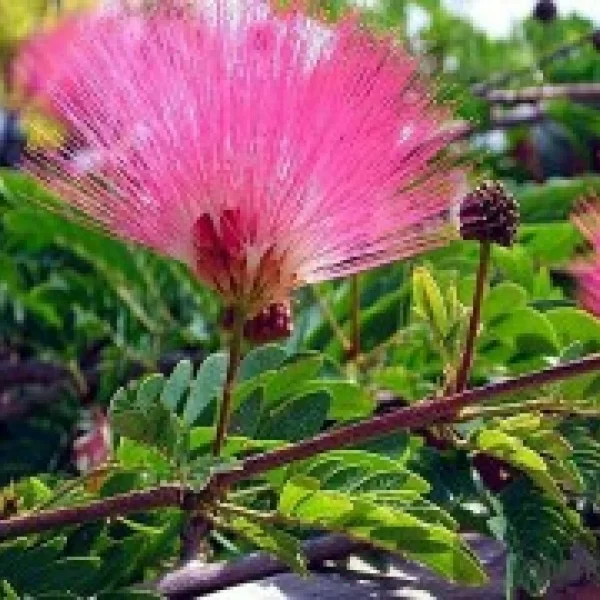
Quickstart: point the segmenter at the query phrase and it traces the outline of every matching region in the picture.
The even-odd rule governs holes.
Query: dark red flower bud
[[[293,319],[290,304],[281,302],[270,304],[262,310],[255,316],[244,324],[244,335],[246,339],[256,343],[264,343],[289,337],[293,331]]]
[[[289,303],[278,302],[268,305],[252,318],[246,321],[244,325],[244,337],[248,340],[257,343],[264,343],[289,337],[293,331],[293,320],[291,308]],[[231,330],[234,323],[234,316],[233,309],[227,308],[224,312],[221,318],[221,326],[226,330]]]
[[[461,204],[459,213],[460,223],[460,234],[463,239],[495,243],[507,247],[511,246],[515,240],[520,217],[518,204],[515,199],[504,187],[500,182],[489,181],[483,183],[474,190],[465,196]]]

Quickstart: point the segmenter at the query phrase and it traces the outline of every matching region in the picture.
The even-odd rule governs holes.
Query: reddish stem
[[[195,493],[175,485],[168,485],[95,501],[83,506],[44,511],[0,521],[0,540],[66,526],[165,507],[179,507],[185,510],[196,510],[207,493],[212,493],[216,487],[224,488],[294,461],[303,460],[322,453],[351,445],[355,445],[400,429],[426,427],[437,423],[453,421],[462,408],[509,393],[516,392],[524,388],[537,386],[600,370],[600,353],[579,360],[448,396],[429,400],[351,425],[328,431],[314,438],[247,458],[239,469],[217,474],[205,491]]]
[[[463,352],[461,363],[457,373],[455,387],[455,392],[461,392],[466,388],[473,359],[475,344],[477,337],[486,282],[490,259],[491,245],[488,241],[480,244],[480,258],[476,281],[476,285],[473,300],[471,313],[464,351]]]

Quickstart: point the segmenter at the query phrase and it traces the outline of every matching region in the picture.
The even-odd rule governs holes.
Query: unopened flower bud
[[[293,320],[290,304],[279,302],[270,304],[262,310],[254,317],[246,322],[244,326],[244,335],[246,339],[256,343],[264,343],[289,337],[293,331]]]
[[[495,243],[507,247],[511,246],[515,240],[519,222],[519,208],[515,199],[500,182],[487,181],[483,183],[464,197],[459,210],[460,228],[461,237],[466,240],[474,240]]]
[[[265,307],[256,315],[244,323],[244,337],[248,340],[255,343],[264,343],[286,338],[290,336],[293,331],[293,320],[290,303],[278,302],[272,303]],[[232,330],[234,323],[234,314],[232,308],[227,308],[224,312],[221,318],[221,326],[228,331]]]

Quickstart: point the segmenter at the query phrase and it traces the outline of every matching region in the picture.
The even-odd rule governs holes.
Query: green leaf
[[[486,297],[482,310],[482,318],[486,321],[490,321],[499,316],[509,313],[518,308],[521,308],[526,306],[528,296],[526,290],[522,287],[512,282],[503,282],[491,288]]]
[[[6,580],[2,580],[0,587],[0,592],[2,592],[1,597],[5,600],[20,600],[18,595],[14,589]]]
[[[309,356],[300,358],[288,364],[282,365],[273,375],[266,384],[264,391],[265,407],[270,408],[283,398],[291,396],[308,381],[315,377],[321,368],[323,363],[323,358],[320,356]]]
[[[32,573],[27,588],[30,594],[38,595],[45,592],[51,592],[57,590],[66,589],[74,593],[83,592],[87,591],[87,584],[101,564],[100,557],[67,557],[42,566],[36,571]]]
[[[506,317],[494,324],[493,334],[503,340],[509,341],[515,339],[519,336],[529,335],[538,337],[546,342],[549,350],[557,350],[559,346],[559,341],[553,326],[547,316],[529,307],[518,308],[507,313]]]
[[[431,488],[428,482],[417,474],[412,472],[400,461],[370,452],[359,450],[337,450],[304,462],[296,471],[314,478],[320,482],[323,489],[370,492],[375,490],[390,489],[409,491],[420,495],[428,493]]]
[[[556,502],[544,492],[533,486],[528,479],[522,478],[508,487],[498,496],[498,500],[494,505],[498,511],[494,524],[490,523],[491,532],[507,545],[507,584],[513,590],[519,586],[535,597],[542,594],[565,560],[569,557],[571,548],[576,541],[584,541],[585,535],[579,516],[565,505]]]
[[[99,497],[109,497],[114,495],[128,492],[135,488],[138,484],[140,478],[140,474],[138,470],[134,471],[119,471],[112,473],[104,480],[98,493]]]
[[[286,482],[279,498],[279,511],[283,514],[292,514],[300,503],[305,499],[311,496],[313,492],[317,491],[320,487],[319,480],[312,477],[301,476],[297,476],[290,479]]]
[[[23,590],[29,590],[33,581],[35,581],[35,577],[41,566],[50,565],[59,558],[65,546],[67,539],[63,536],[58,536],[54,538],[36,545],[31,546],[26,553],[26,560],[21,560],[14,564],[9,575],[9,579],[11,583],[16,589]]]
[[[283,348],[276,344],[267,344],[254,349],[247,354],[241,363],[238,376],[238,380],[241,382],[248,380],[268,371],[275,370],[285,361],[287,354]]]
[[[292,496],[301,500],[278,505],[281,515],[293,518],[295,523],[302,522],[311,527],[320,527],[340,532],[391,552],[396,552],[429,567],[439,574],[453,581],[468,585],[480,585],[488,579],[477,559],[457,534],[439,525],[424,522],[409,513],[387,506],[377,505],[364,499],[332,491],[314,490],[314,480],[309,480],[305,495],[301,497],[298,488],[302,486],[302,480],[297,479],[292,482],[294,488]],[[285,485],[282,496],[289,498]],[[293,510],[287,512],[289,505]]]
[[[143,409],[155,403],[164,386],[165,379],[162,374],[152,374],[145,377],[139,382],[135,402],[136,406]]]
[[[0,544],[0,577],[5,578],[5,579],[12,575],[16,565],[20,564],[20,562],[26,559],[28,548],[28,541],[24,538],[20,538],[15,540],[10,541]]]
[[[564,307],[550,310],[546,312],[546,317],[553,326],[562,346],[567,346],[575,342],[583,343],[586,348],[590,351],[596,351],[600,349],[600,321],[591,314],[576,308]]]
[[[264,439],[299,441],[319,432],[325,423],[330,408],[331,400],[329,394],[317,391],[295,397],[288,401],[271,413],[263,421],[259,430],[258,437]]]
[[[418,385],[422,384],[422,374],[418,372],[414,372],[402,365],[396,365],[385,367],[372,374],[373,381],[381,388],[395,393],[403,399],[411,402],[420,399],[423,395]]]
[[[582,493],[596,503],[600,498],[600,477],[597,476],[600,471],[600,443],[596,438],[596,434],[583,425],[575,422],[566,422],[561,425],[561,431],[566,438],[573,449],[571,459],[577,469],[583,480],[583,488]]]
[[[169,456],[173,456],[177,445],[180,427],[176,417],[170,410],[159,402],[142,410],[125,410],[113,411],[111,417],[111,423],[115,432],[134,441],[140,442],[155,447]]]
[[[36,477],[30,477],[20,481],[15,487],[16,492],[22,501],[25,508],[30,509],[51,499],[53,495],[52,489],[38,478]]]
[[[546,463],[540,454],[525,446],[522,441],[499,430],[483,429],[478,432],[473,440],[474,444],[481,450],[514,466],[530,477],[532,481],[549,494],[557,502],[564,503],[565,499],[559,487],[550,475]]]
[[[256,437],[258,430],[263,405],[264,387],[258,387],[253,390],[242,400],[232,416],[229,429],[230,434],[249,437]]]
[[[191,483],[197,491],[201,490],[209,480],[212,475],[216,473],[229,471],[233,470],[239,466],[239,461],[234,458],[224,457],[217,457],[210,455],[203,455],[191,460],[188,466],[191,477]]]
[[[133,395],[129,393],[127,389],[119,387],[112,397],[110,403],[110,407],[111,411],[117,411],[126,410],[134,407]]]
[[[165,457],[155,448],[124,437],[120,439],[116,449],[116,458],[122,467],[127,469],[131,469],[143,474],[147,478],[151,476],[159,479],[167,477],[171,471],[169,463]]]
[[[327,419],[338,421],[353,420],[370,416],[374,411],[376,404],[375,398],[359,385],[351,381],[322,379],[309,382],[297,386],[296,395],[301,395],[317,393],[324,393],[328,395],[330,399],[330,404]]]
[[[224,353],[217,353],[206,358],[199,368],[195,378],[191,384],[189,396],[184,408],[183,417],[185,423],[192,426],[194,423],[214,398],[221,395],[224,384],[228,366],[228,355]]]
[[[413,300],[415,313],[422,319],[429,323],[437,333],[440,338],[445,338],[448,332],[449,324],[447,311],[443,296],[437,283],[429,271],[422,267],[414,269],[413,278]]]
[[[102,559],[98,569],[89,583],[88,590],[93,591],[109,591],[115,587],[127,584],[137,565],[143,556],[147,542],[150,537],[146,534],[137,533],[116,541],[110,541],[104,547],[102,553]]]
[[[570,214],[577,199],[588,193],[590,189],[597,189],[600,185],[600,178],[593,176],[587,176],[570,179],[553,179],[543,184],[529,184],[521,187],[518,195],[521,214],[523,222],[534,223],[544,223],[568,220]]]
[[[370,306],[361,312],[360,324],[361,332],[361,347],[364,352],[368,352],[387,341],[396,334],[399,328],[405,321],[404,315],[410,304],[410,286],[406,284],[399,289],[386,293],[380,297]],[[343,353],[339,341],[335,340],[327,348],[327,352],[333,356],[342,357]]]
[[[173,411],[177,410],[186,391],[189,387],[193,372],[193,366],[190,360],[182,360],[176,366],[164,386],[161,396],[161,402],[168,408]]]
[[[228,520],[228,525],[234,531],[247,539],[259,548],[275,556],[290,567],[292,571],[304,575],[308,575],[306,561],[303,555],[300,543],[296,538],[266,522],[255,519],[251,520],[241,516],[236,516]]]
[[[559,264],[571,259],[577,247],[581,242],[581,236],[573,225],[567,221],[559,223],[545,223],[537,225],[522,224],[519,229],[519,242],[525,246],[530,254],[540,261],[550,264]]]

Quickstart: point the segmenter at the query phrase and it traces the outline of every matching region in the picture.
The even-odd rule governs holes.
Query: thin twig
[[[356,274],[351,277],[351,318],[352,334],[350,348],[347,356],[350,361],[358,361],[361,353],[360,326],[360,276]]]
[[[344,332],[338,322],[326,299],[320,294],[316,286],[312,286],[311,289],[314,296],[319,306],[321,313],[325,318],[331,327],[334,334],[340,343],[342,347],[343,352],[347,354],[350,350],[352,345]]]
[[[541,101],[562,98],[579,101],[591,101],[600,99],[600,84],[596,83],[571,83],[573,84],[550,85],[544,85],[527,87],[513,90],[507,89],[496,89],[490,90],[486,93],[485,97],[488,102],[508,106],[512,106],[524,103],[536,103]]]
[[[185,506],[188,495],[182,492],[181,486],[172,484],[124,494],[120,494],[104,499],[91,502],[85,505],[60,508],[51,510],[36,511],[35,513],[19,515],[10,519],[0,521],[0,540],[41,532],[52,529],[92,522],[115,516],[125,516],[129,514],[167,507]]]
[[[490,120],[483,127],[471,122],[466,121],[456,123],[451,132],[451,141],[457,141],[464,140],[476,134],[489,131],[510,129],[524,125],[531,125],[542,122],[547,119],[547,112],[541,106],[535,106],[526,112],[516,112]]]
[[[480,322],[481,311],[490,259],[491,249],[491,244],[483,241],[480,245],[480,257],[473,300],[472,307],[466,339],[461,361],[456,377],[455,392],[461,392],[466,388],[473,359],[474,350]]]
[[[473,407],[463,410],[457,417],[456,422],[465,422],[480,418],[489,418],[502,417],[536,412],[551,415],[579,416],[594,417],[600,417],[600,408],[584,407],[575,406],[547,399],[524,402],[506,404],[495,406],[477,407]]]
[[[448,396],[428,400],[351,425],[331,430],[308,440],[249,457],[236,469],[216,474],[204,491],[196,493],[172,484],[95,501],[83,506],[65,508],[22,515],[0,522],[0,540],[67,526],[166,507],[179,507],[185,510],[197,510],[205,496],[214,492],[215,487],[222,489],[292,462],[310,458],[321,453],[361,443],[402,429],[426,427],[435,424],[455,421],[460,409],[503,395],[600,370],[600,354],[594,354],[579,360]]]
[[[374,438],[389,434],[399,429],[418,428],[445,422],[452,422],[462,408],[492,399],[503,394],[516,392],[528,387],[538,386],[598,370],[600,370],[600,354],[594,354],[579,360],[552,367],[522,376],[505,380],[451,395],[428,400],[347,426],[329,430],[313,438],[250,457],[245,460],[239,469],[222,473],[217,476],[218,484],[228,486],[295,461],[303,460],[325,452],[364,442]]]
[[[533,65],[503,73],[494,74],[486,81],[475,84],[471,87],[471,91],[474,95],[481,96],[485,96],[489,90],[495,87],[502,87],[508,85],[514,80],[530,74],[536,70],[541,70],[547,66],[553,64],[557,61],[569,57],[576,50],[591,41],[593,34],[593,30],[578,39],[564,44],[553,51],[537,60]]]

